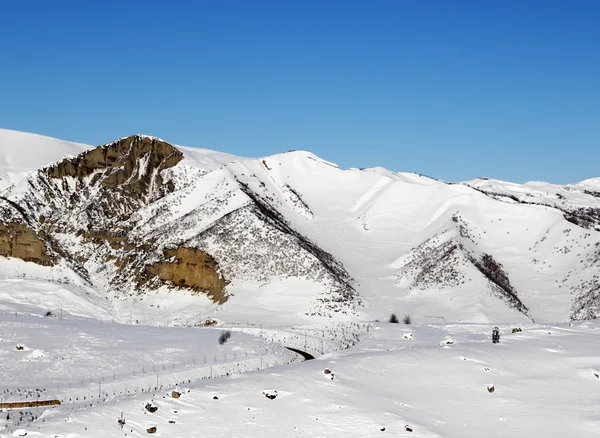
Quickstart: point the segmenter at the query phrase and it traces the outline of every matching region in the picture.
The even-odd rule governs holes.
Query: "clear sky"
[[[126,0],[66,1],[0,0],[0,127],[38,133],[96,145],[135,133],[155,135],[176,144],[206,147],[246,156],[261,156],[293,149],[306,149],[345,168],[383,166],[396,171],[412,171],[454,181],[486,176],[520,182],[539,179],[562,184],[600,175],[600,0],[540,1],[516,0],[398,0],[384,1],[282,0],[142,1]]]

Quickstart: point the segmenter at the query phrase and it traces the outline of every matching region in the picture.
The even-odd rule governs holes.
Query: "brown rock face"
[[[40,239],[32,229],[25,224],[13,222],[7,223],[0,223],[0,256],[9,257],[13,257],[32,262],[45,266],[54,266],[54,258],[47,254],[47,249],[44,241]]]
[[[165,250],[164,253],[165,258],[170,259],[174,257],[173,261],[167,261],[155,263],[146,267],[143,277],[140,282],[142,284],[152,280],[167,283],[205,293],[215,302],[219,304],[226,302],[228,297],[224,289],[229,282],[220,276],[217,270],[217,264],[213,258],[208,254],[200,250],[193,248],[182,248]]]
[[[118,269],[107,285],[112,291],[136,289],[140,293],[166,284],[179,288],[207,294],[215,303],[223,304],[228,298],[224,288],[229,282],[220,276],[216,261],[208,253],[192,248],[178,248],[159,252],[152,239],[131,238],[130,234],[137,224],[134,213],[176,189],[174,182],[161,175],[162,170],[174,167],[183,159],[183,153],[170,144],[155,138],[135,135],[101,146],[43,169],[30,179],[30,191],[14,202],[9,199],[0,198],[0,256],[13,257],[47,266],[55,265],[62,258],[83,278],[91,281],[86,265],[91,259],[93,268],[98,262],[113,263]],[[76,236],[81,244],[63,247],[58,243],[68,234]]]
[[[183,159],[183,154],[171,145],[165,142],[155,138],[140,136],[131,136],[97,148],[82,154],[74,158],[65,159],[58,164],[48,169],[49,175],[53,178],[60,179],[66,176],[82,179],[99,171],[105,171],[94,178],[94,183],[99,183],[102,187],[113,188],[120,187],[130,194],[137,197],[148,195],[156,188],[162,185],[160,171],[174,166]]]

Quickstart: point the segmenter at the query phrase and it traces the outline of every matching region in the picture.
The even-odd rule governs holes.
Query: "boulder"
[[[181,394],[180,392],[176,391],[172,391],[171,393],[171,397],[174,398],[180,398]]]
[[[522,332],[522,329],[517,327],[518,328],[513,328],[512,331],[512,333],[518,333]]]
[[[151,427],[147,428],[147,432],[151,434],[156,433],[157,429],[156,425]]]
[[[412,432],[413,430],[413,428],[411,426],[407,425],[405,425],[404,428],[405,431],[408,432]]]
[[[153,413],[157,411],[158,409],[158,407],[157,406],[153,406],[151,403],[147,403],[145,406],[145,408],[148,412]]]
[[[493,393],[495,390],[495,388],[493,384],[489,384],[487,387],[487,389],[489,393]]]
[[[265,397],[271,400],[275,399],[278,395],[277,391],[275,390],[263,390],[262,393]]]

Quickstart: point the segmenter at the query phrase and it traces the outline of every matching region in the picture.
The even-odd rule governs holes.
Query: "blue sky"
[[[177,144],[199,146],[247,156],[261,156],[293,149],[306,149],[345,168],[383,166],[396,171],[413,171],[453,181],[485,176],[514,181],[545,180],[562,184],[600,175],[600,1],[573,0],[435,1],[333,1],[289,0],[267,1],[66,1],[0,0],[0,127],[38,133],[97,145],[134,133],[152,134]]]

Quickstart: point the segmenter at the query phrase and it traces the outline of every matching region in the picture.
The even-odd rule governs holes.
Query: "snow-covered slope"
[[[25,177],[30,173],[63,157],[76,155],[90,148],[90,146],[78,143],[64,141],[45,136],[4,129],[0,129],[0,192]]]
[[[121,139],[101,147],[68,146],[85,152],[76,157],[57,160],[68,152],[64,142],[4,130],[11,145],[28,144],[29,148],[57,151],[35,165],[40,169],[29,174],[10,173],[11,185],[0,199],[0,255],[6,256],[0,276],[14,278],[22,269],[24,277],[55,282],[57,275],[65,282],[90,289],[109,303],[116,319],[125,319],[133,308],[141,321],[160,323],[196,323],[203,317],[249,322],[304,322],[317,319],[384,319],[392,312],[409,313],[422,322],[434,320],[479,322],[583,319],[600,315],[600,200],[594,179],[563,187],[539,182],[520,185],[481,178],[457,185],[410,173],[396,173],[382,168],[344,170],[305,151],[295,151],[257,159],[245,158],[202,149],[173,146],[161,139],[140,135]],[[19,149],[1,144],[5,163],[26,163]]]
[[[160,390],[96,404],[92,409],[71,409],[69,404],[44,412],[39,420],[27,426],[28,437],[49,437],[148,436],[147,430],[156,427],[156,436],[181,437],[342,437],[544,437],[596,437],[600,432],[598,350],[590,347],[596,342],[598,323],[547,325],[530,324],[521,326],[522,332],[511,333],[512,326],[501,326],[501,344],[493,344],[489,338],[491,327],[473,324],[401,326],[390,324],[375,324],[367,337],[352,349],[329,354],[318,360],[246,374],[230,379],[208,380],[182,385],[180,398],[172,399],[170,391]],[[116,422],[122,412],[126,425],[121,429]],[[149,403],[159,409],[150,414],[144,407]],[[265,398],[265,393],[277,395],[274,399]]]
[[[411,173],[396,173],[382,168],[344,170],[303,150],[254,159],[201,149],[175,146],[157,138],[136,134],[96,148],[12,131],[0,131],[0,355],[4,363],[0,402],[16,403],[0,419],[1,436],[75,437],[102,436],[296,436],[596,436],[600,430],[598,410],[599,357],[592,347],[599,327],[593,322],[564,322],[600,317],[600,189],[597,178],[566,186],[538,182],[522,185],[486,179],[454,184]],[[393,313],[412,316],[413,326],[373,322]],[[283,346],[314,353],[318,360],[293,365],[300,357]],[[502,342],[493,345],[488,337],[494,324],[500,327]],[[55,408],[35,407],[37,399],[61,401]],[[230,341],[217,342],[227,328],[233,333]],[[232,376],[232,380],[213,380],[219,376]]]

